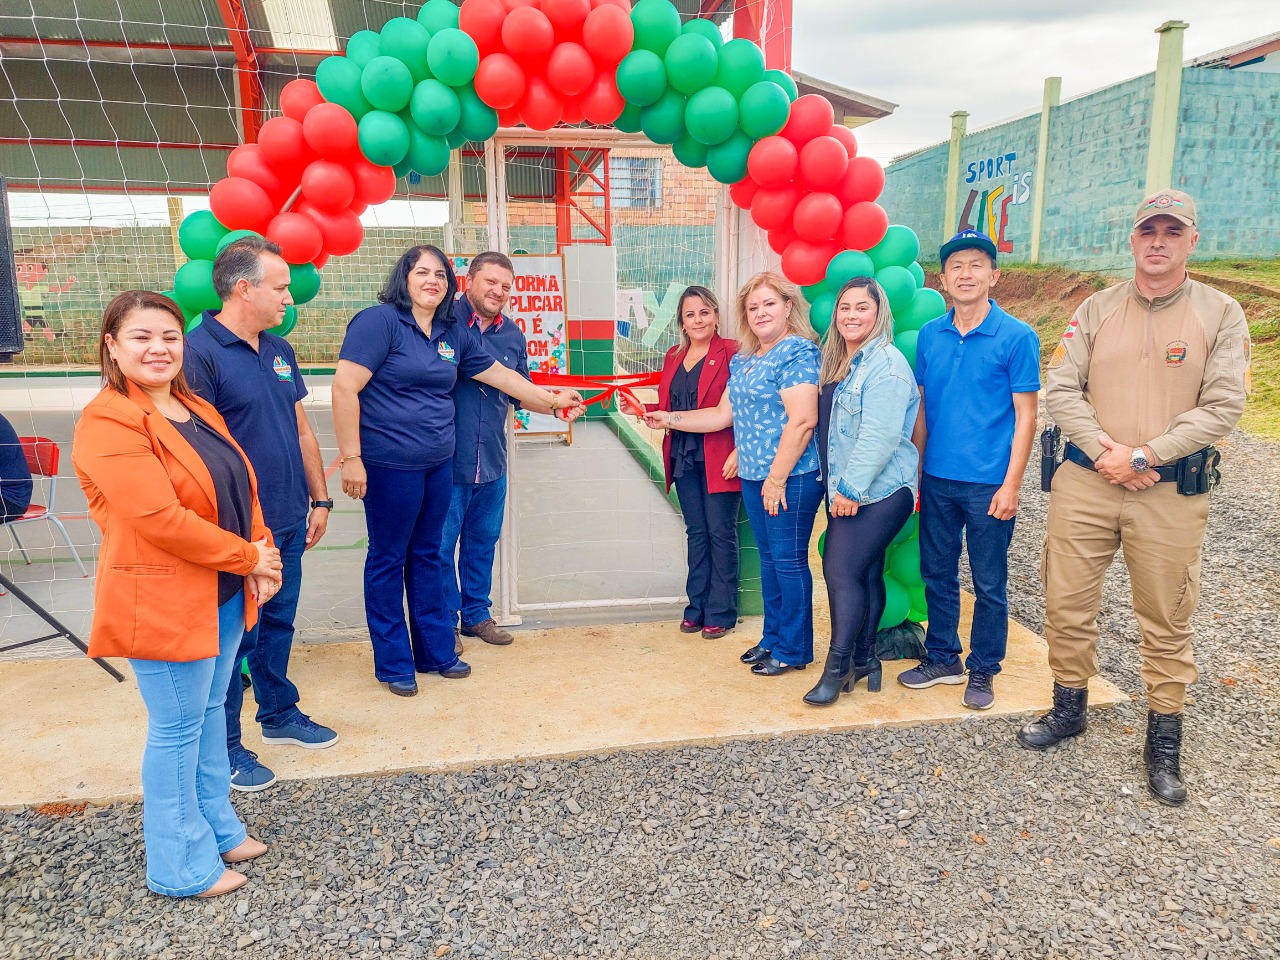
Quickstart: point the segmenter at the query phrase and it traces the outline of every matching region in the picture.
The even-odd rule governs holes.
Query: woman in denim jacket
[[[881,666],[875,654],[876,634],[886,601],[883,572],[886,549],[913,511],[918,485],[918,452],[910,440],[921,400],[910,365],[893,343],[893,319],[886,295],[875,279],[854,278],[841,289],[822,351],[818,436],[821,467],[826,486],[828,524],[823,561],[831,618],[832,640],[821,680],[803,699],[813,705],[831,705],[860,679],[867,678],[869,692],[880,690]]]

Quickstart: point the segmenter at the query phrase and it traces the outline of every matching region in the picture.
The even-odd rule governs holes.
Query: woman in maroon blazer
[[[737,617],[738,569],[737,521],[740,499],[740,482],[737,478],[737,455],[732,427],[712,433],[688,433],[673,427],[664,437],[663,448],[667,490],[674,482],[686,524],[688,548],[687,606],[679,629],[686,634],[701,631],[704,638],[717,639],[734,627]],[[728,384],[730,358],[738,349],[737,342],[718,335],[718,303],[712,291],[698,285],[685,289],[678,304],[682,343],[669,350],[664,359],[658,403],[648,409],[674,412],[716,406]]]

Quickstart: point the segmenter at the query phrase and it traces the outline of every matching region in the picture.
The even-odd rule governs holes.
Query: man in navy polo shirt
[[[299,690],[286,677],[300,587],[302,554],[324,536],[331,507],[319,446],[300,401],[307,395],[293,349],[286,340],[267,331],[280,324],[290,302],[290,271],[277,245],[255,236],[230,243],[214,261],[213,283],[224,305],[218,313],[205,312],[198,327],[187,335],[184,372],[192,388],[218,410],[255,470],[265,522],[271,530],[283,562],[283,586],[262,608],[257,626],[243,637],[239,656],[247,658],[264,742],[323,748],[338,742],[336,732],[307,718],[298,708]],[[267,788],[276,776],[241,744],[242,683],[237,672],[231,679],[225,705],[232,788],[245,793]]]
[[[967,229],[945,243],[940,251],[942,285],[954,305],[948,313],[925,324],[918,334],[916,376],[923,396],[914,439],[922,454],[920,537],[921,569],[929,615],[925,659],[898,679],[910,689],[964,683],[967,666],[968,682],[963,701],[970,709],[987,710],[994,704],[993,679],[1000,669],[1007,645],[1007,554],[1013,533],[1021,483],[1034,441],[1039,389],[1039,338],[1030,326],[1004,312],[988,295],[999,279],[996,247],[988,236]],[[965,667],[959,662],[959,561],[963,536],[966,541],[975,595],[969,654]]]
[[[452,392],[455,408],[456,445],[453,463],[453,494],[443,532],[441,548],[445,596],[451,618],[462,636],[477,637],[490,644],[505,645],[513,642],[513,634],[497,625],[490,613],[490,588],[495,549],[502,527],[507,486],[506,428],[509,406],[519,406],[513,398],[476,380],[460,378]],[[454,301],[454,318],[473,329],[495,360],[529,379],[526,338],[518,325],[501,313],[510,297],[514,281],[514,267],[509,257],[497,252],[483,252],[471,260],[464,294]]]

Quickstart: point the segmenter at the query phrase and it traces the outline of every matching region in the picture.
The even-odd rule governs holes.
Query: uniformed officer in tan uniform
[[[1196,679],[1190,623],[1200,592],[1200,558],[1209,507],[1205,478],[1213,473],[1209,446],[1232,430],[1243,412],[1248,383],[1250,346],[1246,317],[1237,301],[1187,276],[1186,263],[1198,240],[1194,200],[1185,193],[1167,189],[1144,199],[1135,214],[1130,241],[1135,263],[1134,279],[1094,294],[1077,309],[1051,359],[1046,379],[1046,407],[1068,441],[1065,460],[1053,478],[1042,570],[1046,593],[1046,635],[1054,684],[1054,708],[1017,734],[1022,744],[1041,750],[1086,730],[1087,683],[1097,672],[1097,618],[1105,574],[1121,544],[1132,585],[1134,609],[1140,630],[1141,673],[1149,703],[1145,759],[1148,785],[1158,801],[1176,806],[1187,798],[1179,767],[1185,687]]]

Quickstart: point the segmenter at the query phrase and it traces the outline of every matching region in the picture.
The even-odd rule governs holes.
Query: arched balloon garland
[[[391,198],[398,179],[412,171],[431,177],[446,171],[451,149],[492,138],[500,125],[546,129],[585,122],[643,134],[653,143],[669,145],[682,165],[706,169],[764,232],[788,278],[804,288],[816,330],[826,333],[839,287],[854,276],[874,276],[884,288],[895,316],[895,342],[914,366],[917,330],[944,310],[942,297],[924,286],[917,236],[906,226],[892,226],[877,200],[884,185],[884,171],[873,159],[858,156],[856,139],[822,95],[801,96],[788,73],[766,69],[760,48],[746,39],[725,40],[711,20],[682,20],[668,0],[514,0],[427,0],[414,19],[401,16],[351,37],[344,52],[321,61],[314,80],[294,79],[281,90],[281,115],[265,122],[255,141],[236,147],[228,157],[227,175],[210,190],[210,210],[189,214],[179,228],[179,243],[189,261],[176,271],[172,294],[193,326],[204,311],[221,307],[212,283],[212,259],[232,240],[255,232],[279,244],[290,267],[293,303],[306,304],[320,292],[321,270],[330,257],[355,253],[364,237],[360,213]],[[886,573],[889,602],[883,624],[925,619],[914,517],[891,548]],[[293,305],[274,332],[287,337],[299,319]]]

